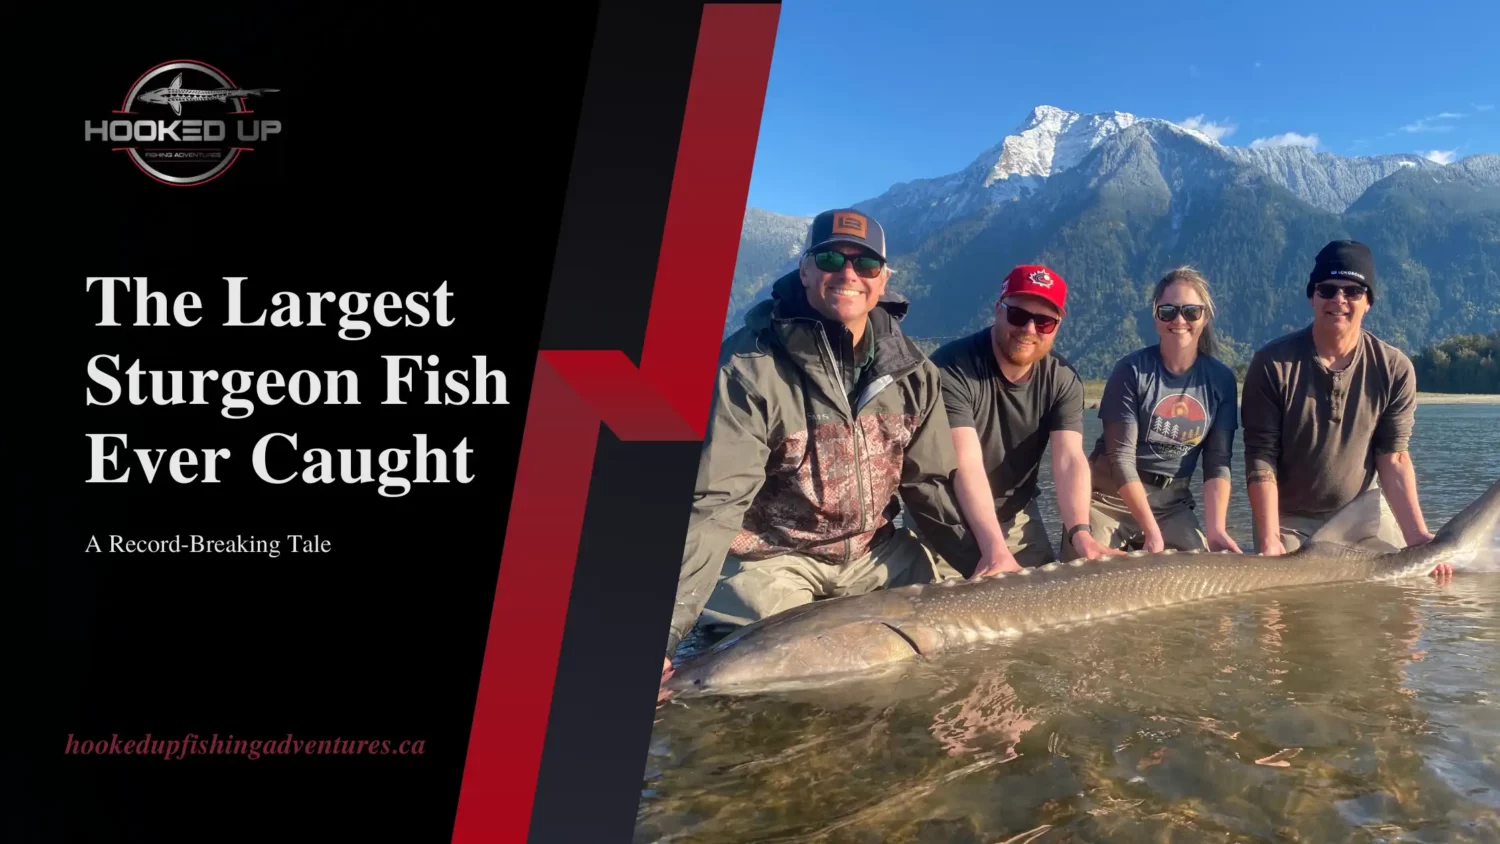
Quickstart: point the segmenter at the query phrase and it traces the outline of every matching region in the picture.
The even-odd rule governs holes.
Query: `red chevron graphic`
[[[704,436],[711,405],[713,378],[740,237],[779,14],[778,5],[709,4],[704,9],[639,369],[619,350],[543,350],[536,365],[452,842],[522,842],[527,834],[600,423],[624,440],[698,440]]]

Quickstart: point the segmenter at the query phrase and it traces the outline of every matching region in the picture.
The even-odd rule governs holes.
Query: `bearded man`
[[[1066,309],[1067,284],[1061,276],[1043,265],[1021,265],[1012,270],[1000,288],[993,325],[941,347],[930,358],[940,369],[944,401],[956,453],[955,491],[970,532],[974,578],[1039,566],[1058,560],[1037,506],[1039,466],[1049,443],[1057,504],[1064,523],[1060,540],[1088,559],[1125,552],[1108,549],[1095,540],[1090,529],[1091,470],[1083,446],[1083,385],[1075,368],[1051,350]],[[969,559],[948,560],[959,571],[969,570]]]

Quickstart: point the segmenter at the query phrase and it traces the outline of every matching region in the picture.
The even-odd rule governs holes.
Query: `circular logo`
[[[1166,459],[1181,457],[1202,441],[1209,424],[1208,416],[1202,404],[1194,397],[1184,394],[1179,394],[1162,398],[1153,409],[1147,442],[1157,456]]]
[[[276,92],[276,88],[241,88],[227,74],[203,61],[175,60],[150,68],[127,90],[122,105],[101,128],[92,120],[86,128],[86,140],[107,139],[113,150],[126,152],[133,163],[144,173],[159,182],[173,186],[203,185],[225,173],[243,153],[254,151],[257,146],[280,132],[281,122],[256,118],[246,100]]]

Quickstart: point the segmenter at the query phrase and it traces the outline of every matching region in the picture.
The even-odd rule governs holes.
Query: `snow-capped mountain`
[[[1092,150],[1131,126],[1144,124],[1154,130],[1192,139],[1235,162],[1253,166],[1309,204],[1339,214],[1375,182],[1404,167],[1427,169],[1441,166],[1416,155],[1392,155],[1349,158],[1295,146],[1254,149],[1223,145],[1201,131],[1167,120],[1118,112],[1084,114],[1046,105],[1037,106],[1015,132],[979,155],[963,170],[943,176],[898,183],[879,196],[853,204],[890,223],[886,226],[918,239],[947,224],[980,211],[1035,194],[1048,179],[1077,165]]]
[[[997,273],[1020,262],[1046,262],[1070,281],[1070,329],[1058,348],[1092,378],[1150,337],[1150,316],[1138,314],[1142,294],[1166,268],[1190,263],[1210,277],[1222,318],[1217,327],[1231,358],[1242,357],[1263,342],[1301,325],[1307,314],[1301,296],[1312,256],[1329,240],[1351,236],[1371,244],[1384,281],[1381,303],[1367,324],[1405,350],[1444,336],[1500,328],[1500,280],[1491,245],[1500,241],[1500,155],[1480,154],[1443,166],[1411,154],[1350,158],[1294,147],[1251,149],[1224,145],[1200,131],[1169,121],[1117,112],[1080,114],[1042,105],[1019,128],[955,174],[899,184],[875,199],[851,203],[878,218],[886,229],[893,269],[892,288],[914,304],[903,327],[927,343],[960,336],[990,320]],[[768,281],[793,268],[810,220],[748,209],[726,331],[738,328],[745,309],[764,295]]]
[[[1434,169],[1442,166],[1417,155],[1401,154],[1364,157],[1343,157],[1328,153],[1316,153],[1307,147],[1289,146],[1254,149],[1232,146],[1224,148],[1227,154],[1264,172],[1276,182],[1313,206],[1337,213],[1344,211],[1374,183],[1405,168],[1421,170]]]
[[[1075,165],[1099,143],[1141,120],[1133,115],[1115,112],[1084,115],[1044,105],[1036,107],[1018,130],[979,155],[964,170],[945,176],[899,183],[880,196],[853,204],[882,220],[890,219],[888,226],[917,236],[980,210],[1034,194],[1049,177]]]

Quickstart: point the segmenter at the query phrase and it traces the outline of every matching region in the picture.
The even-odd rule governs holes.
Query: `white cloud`
[[[1234,123],[1226,122],[1221,124],[1216,122],[1205,120],[1205,115],[1201,114],[1182,120],[1181,125],[1189,129],[1198,131],[1217,141],[1234,134],[1238,127]]]
[[[1284,134],[1263,138],[1258,138],[1251,142],[1250,149],[1256,149],[1276,147],[1301,146],[1316,149],[1320,142],[1317,134],[1305,135],[1294,132],[1289,132]]]
[[[1468,116],[1464,113],[1450,112],[1443,112],[1438,114],[1422,118],[1412,123],[1400,127],[1400,131],[1410,133],[1443,132],[1450,131],[1455,127],[1449,124],[1437,122],[1441,121],[1461,119]]]
[[[1452,163],[1455,159],[1457,149],[1444,151],[1442,150],[1433,150],[1423,153],[1418,153],[1428,160],[1441,165],[1446,165]]]
[[[1493,110],[1496,106],[1493,104],[1487,104],[1483,105],[1474,105],[1475,112],[1487,112]]]
[[[1400,127],[1400,131],[1410,133],[1439,132],[1451,131],[1454,127],[1450,125],[1433,125],[1432,118],[1424,118],[1413,123]]]

